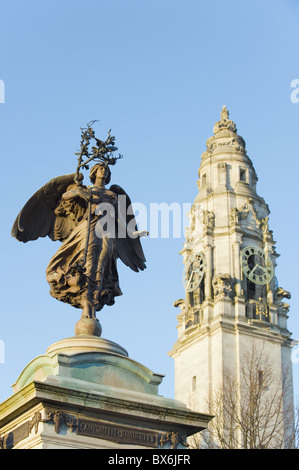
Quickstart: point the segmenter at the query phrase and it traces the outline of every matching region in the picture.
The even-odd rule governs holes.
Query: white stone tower
[[[281,375],[287,371],[289,390],[284,397],[284,409],[293,401],[292,390],[291,335],[287,327],[289,305],[281,301],[285,297],[290,298],[290,294],[278,286],[275,275],[276,260],[278,256],[272,234],[268,226],[269,209],[263,198],[256,193],[257,176],[252,163],[246,152],[244,139],[237,134],[235,123],[229,119],[229,113],[224,105],[221,112],[221,120],[214,125],[214,135],[207,140],[207,150],[203,153],[198,175],[198,194],[189,214],[190,224],[186,231],[186,240],[181,252],[185,266],[183,278],[186,298],[177,300],[174,305],[179,306],[181,311],[178,317],[178,339],[170,353],[175,362],[175,397],[201,412],[208,411],[207,402],[222,379],[226,367],[239,376],[242,359],[246,351],[253,343],[267,353],[274,362],[276,371]],[[289,421],[285,428],[290,429]]]

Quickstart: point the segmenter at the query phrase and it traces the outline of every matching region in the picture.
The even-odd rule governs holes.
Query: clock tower
[[[253,344],[270,357],[281,380],[283,390],[283,374],[287,371],[289,391],[283,395],[283,405],[285,409],[293,402],[291,353],[292,339],[287,327],[289,305],[283,300],[291,295],[277,284],[275,269],[278,256],[272,232],[269,228],[269,208],[263,198],[258,195],[256,190],[257,176],[251,160],[248,156],[243,138],[238,135],[235,123],[229,119],[229,112],[224,105],[221,112],[221,118],[214,126],[214,135],[207,140],[207,149],[202,155],[197,181],[198,193],[189,214],[190,224],[185,233],[186,239],[181,252],[184,264],[183,281],[186,298],[178,300],[173,304],[181,310],[178,316],[178,338],[170,354],[175,363],[175,397],[198,411],[209,412],[208,403],[219,384],[224,380],[224,370],[231,370],[235,377],[240,378],[242,360]],[[286,436],[290,427],[289,422],[285,427]]]

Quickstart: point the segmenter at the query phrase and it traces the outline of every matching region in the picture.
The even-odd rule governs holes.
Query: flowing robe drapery
[[[97,311],[102,309],[104,305],[114,305],[114,297],[122,294],[120,289],[116,262],[117,256],[116,243],[117,197],[110,191],[103,191],[96,187],[91,187],[92,198],[90,210],[90,220],[88,216],[88,207],[83,213],[79,222],[51,260],[46,271],[46,276],[50,286],[50,293],[56,299],[70,304],[78,308],[84,308],[87,303]],[[74,213],[77,209],[77,205],[68,203],[68,207],[74,207]],[[62,203],[62,207],[57,209],[61,212],[66,204]],[[107,219],[109,223],[107,228]]]

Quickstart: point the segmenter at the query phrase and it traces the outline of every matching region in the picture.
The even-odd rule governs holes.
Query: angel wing
[[[35,240],[39,238],[49,236],[51,240],[63,239],[67,237],[70,231],[70,222],[69,218],[59,216],[55,212],[59,206],[62,194],[67,191],[68,187],[74,184],[75,173],[73,174],[63,175],[52,179],[38,190],[28,201],[17,216],[12,228],[11,235],[20,241],[25,243],[31,240]]]
[[[118,223],[124,222],[126,226],[126,237],[116,236],[116,243],[117,255],[123,262],[126,265],[136,272],[140,270],[144,270],[146,267],[145,263],[146,261],[140,240],[137,230],[137,226],[132,208],[132,204],[130,199],[126,192],[118,185],[113,185],[108,189],[118,195],[116,196],[124,196],[125,204],[118,204]],[[128,232],[128,225],[137,234],[133,237]]]

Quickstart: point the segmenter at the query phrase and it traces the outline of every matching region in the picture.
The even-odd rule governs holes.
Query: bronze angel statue
[[[82,310],[82,318],[96,319],[96,312],[102,309],[104,305],[113,305],[116,297],[122,295],[117,268],[117,257],[126,265],[136,272],[146,269],[144,253],[139,239],[148,233],[138,231],[129,196],[119,185],[113,185],[106,189],[111,177],[110,164],[114,164],[116,159],[106,155],[116,148],[97,139],[97,147],[93,149],[92,157],[88,154],[86,145],[91,137],[95,138],[92,129],[88,126],[89,133],[82,139],[81,151],[79,155],[77,173],[56,177],[39,189],[28,201],[18,215],[12,229],[12,236],[25,243],[47,235],[51,240],[58,240],[63,243],[50,261],[46,271],[46,278],[50,286],[50,294],[55,298]],[[89,156],[87,162],[98,160],[92,167],[89,175],[91,186],[82,185],[83,175],[78,171],[89,166],[81,160],[83,155]]]

